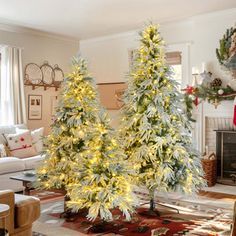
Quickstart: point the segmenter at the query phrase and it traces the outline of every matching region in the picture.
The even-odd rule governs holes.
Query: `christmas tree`
[[[106,113],[102,112],[100,114],[100,122],[92,126],[90,133],[93,138],[92,140],[85,143],[87,150],[82,153],[79,162],[74,166],[74,170],[80,173],[76,181],[69,186],[68,193],[71,200],[68,202],[68,206],[76,211],[85,207],[89,209],[88,218],[91,220],[95,220],[97,216],[106,221],[112,219],[111,209],[118,208],[121,210],[128,220],[130,219],[130,214],[133,210],[133,206],[135,197],[133,196],[130,184],[130,171],[132,168],[126,163],[124,153],[118,141],[115,137],[114,131],[110,128]]]
[[[120,147],[114,133],[109,126],[109,121],[105,112],[99,104],[98,97],[93,79],[89,76],[86,63],[83,59],[74,60],[73,67],[73,71],[64,82],[62,86],[62,92],[60,97],[56,115],[56,119],[52,126],[51,134],[46,138],[45,143],[46,147],[45,152],[45,160],[44,165],[37,170],[39,188],[58,188],[66,190],[68,196],[70,201],[66,203],[71,211],[75,212],[86,207],[89,211],[88,218],[94,220],[99,215],[101,219],[108,220],[112,218],[111,209],[118,207],[125,215],[128,220],[130,217],[130,213],[133,209],[133,202],[132,193],[129,180],[130,172],[124,160],[124,152]]]
[[[89,76],[86,63],[83,59],[74,59],[73,64],[73,71],[62,84],[62,89],[55,117],[57,117],[51,127],[51,132],[44,141],[45,143],[45,159],[44,163],[37,171],[38,180],[37,183],[38,187],[45,188],[50,188],[65,189],[72,182],[73,182],[77,174],[72,169],[73,165],[79,161],[79,154],[83,149],[85,140],[87,139],[86,133],[89,126],[97,121],[98,106],[97,95],[94,88],[93,81]]]
[[[164,43],[159,33],[158,26],[151,24],[141,33],[140,46],[135,55],[133,66],[129,75],[128,88],[124,96],[124,104],[122,113],[122,123],[120,129],[121,137],[124,137],[124,148],[129,161],[134,167],[137,173],[136,178],[139,184],[147,187],[149,191],[150,201],[150,210],[154,210],[154,197],[155,191],[181,191],[185,193],[191,193],[196,191],[204,185],[203,173],[198,153],[193,149],[191,134],[191,125],[183,111],[183,98],[177,88],[177,84],[173,78],[170,69],[165,63]]]

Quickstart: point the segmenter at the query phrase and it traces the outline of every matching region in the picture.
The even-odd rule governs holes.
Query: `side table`
[[[2,220],[2,224],[3,223],[1,227],[2,227],[4,228],[0,228],[0,236],[8,236],[8,232],[6,228],[6,219],[9,214],[10,210],[10,207],[6,204],[0,204],[0,220]]]

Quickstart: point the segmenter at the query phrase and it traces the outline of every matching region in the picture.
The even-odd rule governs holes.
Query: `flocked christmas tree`
[[[68,206],[76,211],[85,207],[89,209],[88,219],[95,220],[97,216],[104,220],[111,220],[112,216],[111,209],[118,208],[121,210],[126,217],[126,219],[130,219],[130,214],[133,210],[135,198],[132,193],[130,182],[130,171],[132,168],[124,161],[125,157],[121,146],[115,137],[114,131],[111,130],[105,112],[100,112],[100,122],[92,126],[88,135],[91,135],[92,141],[85,142],[86,149],[80,156],[80,161],[74,165],[74,171],[80,173],[76,181],[69,186],[68,193],[71,200],[69,201]]]
[[[59,102],[55,116],[55,120],[51,127],[51,132],[44,141],[45,143],[45,159],[44,164],[37,170],[38,180],[39,178],[38,185],[43,188],[51,188],[64,189],[73,181],[77,174],[78,173],[73,172],[72,168],[75,163],[79,161],[79,154],[83,149],[85,140],[87,139],[86,133],[89,125],[97,121],[98,105],[96,94],[93,84],[93,82],[88,73],[85,61],[81,59],[74,59],[73,64],[73,71],[62,84],[62,90],[60,95]]]
[[[53,124],[51,133],[45,140],[46,147],[45,152],[46,157],[43,165],[37,170],[38,180],[38,185],[42,188],[58,188],[66,190],[71,201],[68,205],[73,211],[77,211],[82,208],[89,208],[88,219],[95,219],[99,214],[102,219],[112,219],[111,209],[117,207],[129,218],[129,214],[133,209],[132,204],[133,202],[129,179],[129,171],[126,167],[126,163],[122,161],[124,157],[124,153],[120,148],[109,125],[109,121],[99,103],[94,80],[89,76],[86,63],[83,59],[76,59],[73,64],[73,71],[63,83],[55,120]]]
[[[199,155],[194,149],[192,143],[191,130],[191,126],[186,116],[183,111],[183,103],[182,96],[177,88],[177,84],[173,78],[170,69],[165,63],[164,44],[158,30],[158,26],[151,24],[141,33],[140,46],[136,53],[131,71],[129,75],[128,88],[124,96],[124,102],[122,122],[120,130],[124,145],[128,160],[134,167],[137,173],[136,178],[139,184],[148,187],[150,198],[150,210],[154,210],[154,197],[155,191],[181,191],[186,193],[190,193],[196,191],[204,185],[203,174]]]

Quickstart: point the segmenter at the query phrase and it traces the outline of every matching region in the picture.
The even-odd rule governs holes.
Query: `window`
[[[179,84],[181,89],[182,79],[182,62],[181,58],[182,58],[180,50],[175,52],[167,52],[166,55],[166,60],[168,65],[170,65],[173,71],[174,75],[174,77]]]
[[[182,44],[178,44],[168,45],[166,49],[167,50],[166,54],[166,58],[167,62],[172,68],[174,72],[174,76],[176,79],[180,84],[180,88],[184,88],[192,82],[190,80],[191,76],[189,51],[190,43],[184,43]]]

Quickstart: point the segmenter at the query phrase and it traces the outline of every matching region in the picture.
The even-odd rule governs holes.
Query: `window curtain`
[[[27,120],[26,115],[26,107],[24,89],[23,75],[22,58],[22,49],[14,47],[7,46],[3,46],[0,51],[1,51],[1,66],[0,89],[0,125],[22,124],[22,123],[26,124]]]

